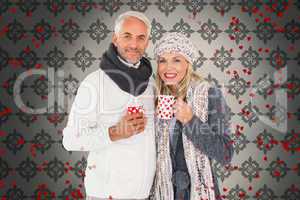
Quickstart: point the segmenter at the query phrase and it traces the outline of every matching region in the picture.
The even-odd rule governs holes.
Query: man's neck
[[[134,64],[128,62],[119,55],[118,54],[118,59],[124,64],[129,67],[132,67],[137,69],[138,67],[139,69],[140,61]]]

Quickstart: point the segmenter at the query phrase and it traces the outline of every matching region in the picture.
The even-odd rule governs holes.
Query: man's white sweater
[[[106,198],[110,196],[113,198],[128,199],[148,198],[153,181],[155,172],[155,148],[154,117],[154,82],[152,78],[147,88],[144,93],[136,97],[121,90],[100,68],[98,70],[88,75],[81,84],[78,90],[70,112],[67,124],[63,131],[63,145],[67,151],[89,151],[84,181],[87,196]],[[127,111],[127,106],[136,104],[142,104],[147,118],[147,124],[144,132],[125,139],[112,142],[107,131],[109,127],[116,124]]]

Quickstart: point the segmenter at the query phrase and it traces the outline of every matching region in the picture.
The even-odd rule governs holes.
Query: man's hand
[[[130,114],[128,113],[121,118],[121,119],[116,125],[109,128],[109,134],[112,141],[128,138],[136,134],[138,134],[144,131],[146,124],[147,119],[143,113],[136,113]]]

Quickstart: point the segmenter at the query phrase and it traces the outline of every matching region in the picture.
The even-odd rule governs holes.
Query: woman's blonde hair
[[[198,73],[193,70],[193,67],[191,63],[189,63],[187,69],[186,73],[184,77],[178,84],[175,96],[176,98],[179,97],[183,97],[184,101],[186,99],[187,91],[189,84],[190,86],[191,81],[201,81],[204,79]],[[158,70],[155,71],[157,71],[156,76],[156,90],[157,88],[156,94],[159,95],[173,95],[171,91],[171,90],[170,86],[166,85],[165,85],[163,81],[159,75]]]

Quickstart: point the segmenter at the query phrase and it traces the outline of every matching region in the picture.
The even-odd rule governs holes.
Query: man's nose
[[[132,39],[129,44],[130,47],[135,49],[136,47],[137,49],[138,44],[137,39]]]

